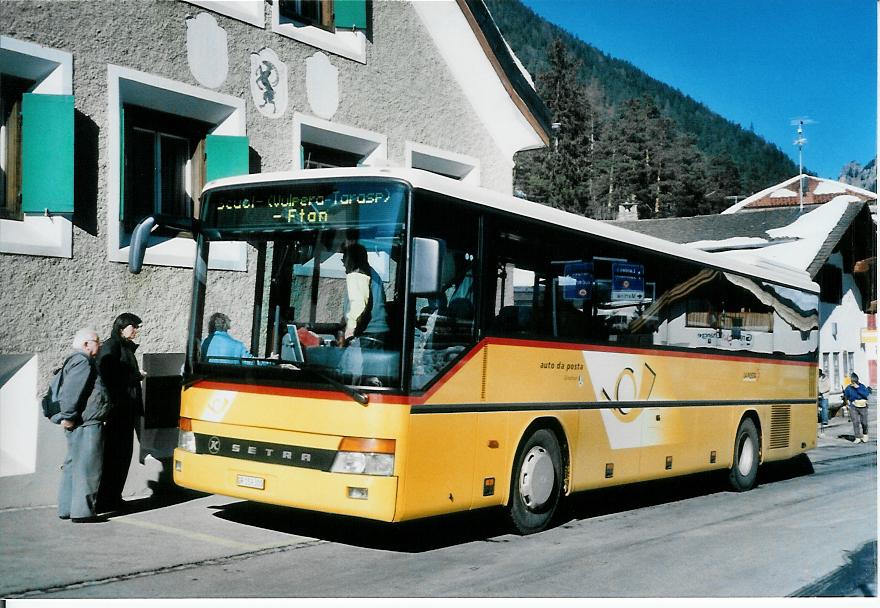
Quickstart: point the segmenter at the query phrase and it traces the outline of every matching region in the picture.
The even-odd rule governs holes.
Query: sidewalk
[[[246,507],[241,500],[172,488],[165,493],[128,499],[126,512],[112,515],[107,522],[82,524],[59,520],[54,505],[0,510],[0,597],[43,597],[46,590],[65,590],[65,596],[89,597],[88,586],[105,581],[141,577],[195,563],[236,561],[237,556],[275,552],[286,548],[328,542],[297,534],[298,530],[280,531],[246,523],[228,514]],[[807,453],[812,464],[861,454],[876,453],[876,399],[872,396],[870,411],[870,441],[865,444],[852,444],[853,430],[850,420],[841,416],[833,418],[816,448]]]
[[[837,416],[829,419],[829,423],[824,432],[824,437],[818,437],[817,448],[809,453],[811,461],[815,463],[825,459],[838,457],[846,453],[862,453],[870,451],[876,451],[877,445],[877,398],[875,394],[871,394],[869,401],[869,440],[867,444],[853,443],[854,433],[852,422],[848,414],[847,408],[841,408]]]

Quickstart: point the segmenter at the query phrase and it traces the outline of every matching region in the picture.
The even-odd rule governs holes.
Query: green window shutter
[[[206,181],[237,175],[244,175],[249,173],[249,151],[248,138],[244,136],[229,136],[207,135],[205,143],[206,167]]]
[[[22,149],[22,212],[27,213],[42,213],[47,210],[52,213],[74,213],[74,97],[65,95],[45,95],[28,93],[22,96],[22,121],[21,145]]]
[[[335,22],[335,28],[345,30],[351,28],[365,30],[367,27],[367,19],[366,0],[337,0],[334,2]]]

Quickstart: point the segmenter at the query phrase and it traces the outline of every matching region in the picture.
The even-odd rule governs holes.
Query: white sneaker
[[[862,441],[863,440],[859,437],[855,437],[853,441],[854,444],[861,443]]]
[[[866,434],[864,434],[861,439],[861,442],[864,443],[868,443],[869,439],[869,436]]]

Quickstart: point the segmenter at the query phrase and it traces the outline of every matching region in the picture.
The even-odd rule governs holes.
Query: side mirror
[[[129,261],[128,263],[129,271],[134,274],[139,274],[142,268],[147,244],[152,230],[156,223],[155,217],[147,217],[136,226],[132,234],[129,250]]]
[[[418,237],[414,237],[412,243],[411,275],[410,288],[412,295],[419,296],[433,295],[441,291],[441,282],[442,262],[445,256],[445,244],[442,240]]]

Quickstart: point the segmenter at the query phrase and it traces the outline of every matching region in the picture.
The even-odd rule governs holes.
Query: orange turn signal
[[[395,454],[396,441],[392,439],[361,438],[357,437],[343,437],[340,443],[338,450],[344,452],[378,453],[387,454]]]
[[[183,431],[192,432],[192,420],[188,418],[179,418],[179,429]]]

